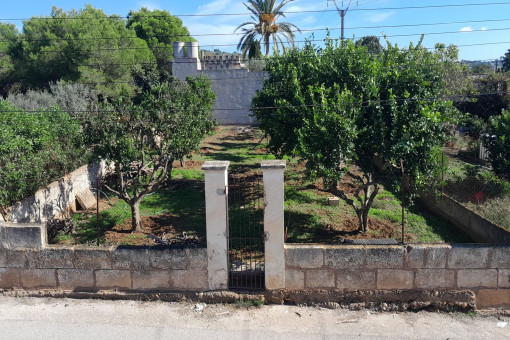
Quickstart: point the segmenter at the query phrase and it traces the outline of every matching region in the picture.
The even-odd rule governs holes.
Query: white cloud
[[[151,11],[157,9],[161,9],[161,7],[159,4],[159,3],[151,1],[141,1],[143,2],[139,2],[138,5],[139,8],[144,7]]]
[[[318,19],[314,16],[310,15],[311,16],[308,16],[301,20],[301,23],[306,25],[309,24],[315,23],[317,20]]]
[[[473,30],[473,28],[469,26],[465,26],[467,27],[462,27],[460,30],[460,32],[472,32]]]
[[[394,10],[390,12],[370,14],[369,14],[365,16],[365,19],[370,22],[375,23],[383,22],[384,21],[395,14]]]
[[[487,29],[487,27],[482,27],[481,29],[482,31],[486,31]]]
[[[225,51],[234,51],[241,35],[232,35],[237,25],[220,24],[212,22],[200,21],[192,21],[190,22],[185,22],[185,26],[189,29],[191,35],[208,33],[215,34],[227,34],[225,35],[217,35],[195,36],[199,43],[199,46],[204,49],[211,50],[215,48]]]
[[[205,4],[198,7],[198,9],[194,14],[203,15],[218,14],[223,13],[249,13],[242,1],[232,0],[212,0],[214,1]],[[237,22],[245,22],[249,18],[248,14],[244,16],[234,15],[226,15],[203,17],[192,17],[192,20],[199,22],[207,21],[210,23],[215,22],[219,23],[223,23],[232,21]]]

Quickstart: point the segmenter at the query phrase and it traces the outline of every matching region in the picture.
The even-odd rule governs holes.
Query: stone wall
[[[0,289],[22,289],[26,290],[41,289],[76,291],[120,290],[125,291],[201,291],[208,290],[207,266],[206,248],[194,248],[172,249],[165,247],[128,247],[96,248],[76,247],[72,248],[56,247],[48,247],[40,250],[16,249],[0,249]]]
[[[510,244],[510,231],[493,223],[469,209],[453,199],[445,195],[439,197],[423,195],[419,199],[430,209],[449,221],[458,229],[465,233],[474,240],[481,243],[502,244]]]
[[[369,291],[392,290],[472,290],[476,295],[477,308],[494,307],[510,308],[510,246],[458,245],[420,245],[398,246],[335,246],[285,245],[286,270],[285,275],[286,289],[295,290],[333,290],[350,291],[365,290]]]
[[[203,75],[211,79],[212,87],[217,96],[214,108],[213,117],[219,125],[251,125],[256,124],[256,118],[252,117],[249,109],[253,98],[258,90],[262,89],[263,85],[263,80],[268,77],[267,72],[250,72],[246,69],[199,69],[196,64],[201,61],[191,58],[178,58],[173,60],[172,69],[172,74],[181,80],[185,80],[187,76],[194,76]]]
[[[99,170],[99,165],[85,165],[49,185],[45,188],[39,190],[33,195],[13,205],[9,210],[9,222],[16,223],[43,223],[59,215],[65,215],[68,211],[76,209],[75,202],[77,194],[84,190],[89,189],[94,186]]]

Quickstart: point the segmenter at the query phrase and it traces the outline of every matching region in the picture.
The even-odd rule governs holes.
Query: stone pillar
[[[207,247],[208,269],[208,281],[210,290],[220,290],[228,288],[228,269],[227,220],[228,216],[227,211],[227,183],[228,185],[227,172],[230,161],[206,161],[202,168],[205,174],[206,227]]]
[[[185,57],[185,52],[184,48],[185,44],[184,42],[173,42],[173,50],[174,58],[177,59],[181,59]]]
[[[266,289],[281,289],[285,288],[285,275],[284,236],[284,172],[286,165],[285,160],[273,160],[269,161],[262,161],[261,165],[263,172],[264,198],[264,222],[265,244],[265,283]]]

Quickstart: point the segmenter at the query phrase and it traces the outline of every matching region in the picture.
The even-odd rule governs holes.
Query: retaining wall
[[[420,245],[398,246],[325,246],[303,245],[285,245],[286,270],[285,275],[285,288],[291,290],[312,290],[367,291],[400,290],[407,291],[440,290],[444,291],[469,290],[475,292],[477,308],[495,307],[510,308],[510,246],[458,245]]]
[[[18,223],[43,223],[59,215],[64,215],[72,210],[76,210],[76,206],[75,202],[77,194],[84,190],[89,189],[95,185],[96,179],[100,168],[98,164],[85,165],[56,181],[50,184],[45,188],[39,190],[33,195],[13,205],[9,210],[9,222]]]
[[[481,243],[502,244],[510,244],[510,231],[507,230],[493,223],[474,212],[448,196],[442,195],[437,198],[432,195],[423,195],[419,198],[427,207],[452,223],[458,229],[465,233],[474,240]]]
[[[22,289],[26,290],[41,289],[80,291],[118,290],[123,291],[203,291],[208,290],[207,265],[206,248],[194,248],[172,249],[165,247],[114,247],[106,249],[79,247],[70,248],[58,247],[48,247],[40,250],[18,249],[0,249],[0,289]]]

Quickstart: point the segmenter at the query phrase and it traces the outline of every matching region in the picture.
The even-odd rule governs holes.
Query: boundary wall
[[[0,249],[0,289],[21,289],[25,290],[38,289],[65,290],[77,292],[91,292],[103,290],[136,291],[208,291],[207,270],[206,248],[190,248],[174,249],[162,247],[115,247],[102,249],[98,248],[76,247],[67,248],[63,247],[47,247],[39,250],[21,249]]]
[[[495,307],[510,308],[510,246],[462,245],[354,246],[350,245],[334,246],[294,245],[286,244],[285,249],[286,278],[285,288],[291,290],[328,290],[355,291],[406,290],[410,291],[431,290],[449,291],[462,290],[470,290],[476,294],[476,308]]]
[[[420,245],[416,244],[391,246],[361,245],[322,245],[284,244],[284,179],[285,161],[272,160],[262,162],[264,189],[264,207],[265,273],[266,290],[263,294],[268,301],[276,303],[291,302],[318,305],[363,303],[366,308],[375,302],[384,308],[388,301],[399,306],[390,308],[398,310],[426,308],[430,307],[451,310],[449,306],[464,310],[472,308],[497,308],[510,309],[510,245]],[[87,292],[100,294],[104,292],[135,293],[195,292],[199,294],[210,291],[227,297],[228,282],[227,213],[228,188],[227,183],[229,162],[211,161],[204,164],[205,179],[207,248],[145,247],[74,247],[48,246],[46,242],[46,227],[42,224],[0,224],[0,290],[39,290],[49,292]]]

